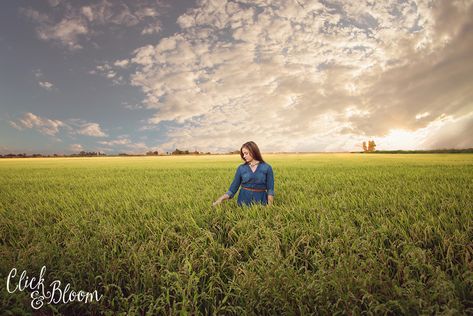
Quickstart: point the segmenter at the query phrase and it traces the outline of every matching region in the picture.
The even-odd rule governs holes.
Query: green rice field
[[[273,206],[238,207],[235,198],[213,208],[211,203],[228,190],[241,158],[237,155],[8,159],[0,159],[0,315],[355,315],[473,315],[473,154],[268,154],[262,156],[273,167],[275,179],[275,200]],[[46,267],[45,286],[56,279],[76,290],[96,291],[103,296],[99,301],[45,304],[38,310],[31,308],[30,290],[9,292],[5,283],[11,270],[26,271],[28,275],[38,277],[42,266]]]

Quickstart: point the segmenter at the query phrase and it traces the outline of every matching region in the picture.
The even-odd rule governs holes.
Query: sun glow
[[[400,129],[392,129],[387,135],[381,138],[378,138],[376,142],[378,145],[377,150],[398,150],[400,149],[405,150],[412,150],[417,149],[422,142],[423,137],[419,133],[418,131],[414,132]]]

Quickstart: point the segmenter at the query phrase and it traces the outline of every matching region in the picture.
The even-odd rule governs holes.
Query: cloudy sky
[[[223,152],[237,149],[248,140],[256,141],[263,151],[360,151],[362,141],[374,139],[380,149],[473,148],[473,0],[362,0],[358,1],[314,0],[125,0],[72,1],[60,0],[0,1],[0,153],[73,153],[83,150],[109,153],[143,153],[149,150],[171,151],[176,148],[202,151]]]

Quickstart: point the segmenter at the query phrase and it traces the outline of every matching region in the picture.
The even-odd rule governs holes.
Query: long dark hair
[[[264,163],[261,153],[256,143],[252,141],[250,141],[245,143],[241,146],[240,153],[241,158],[247,163],[244,158],[242,150],[244,149],[242,148],[247,148],[253,158],[263,163]]]

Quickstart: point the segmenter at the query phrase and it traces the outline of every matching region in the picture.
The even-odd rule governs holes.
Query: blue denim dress
[[[268,202],[268,195],[274,195],[274,177],[272,167],[266,163],[260,162],[257,167],[254,173],[246,162],[238,167],[234,178],[229,189],[226,193],[231,199],[235,195],[241,184],[241,188],[239,193],[237,202],[240,207],[243,204],[247,205],[259,203],[266,205]],[[257,192],[245,189],[245,188],[266,190],[262,192]]]

